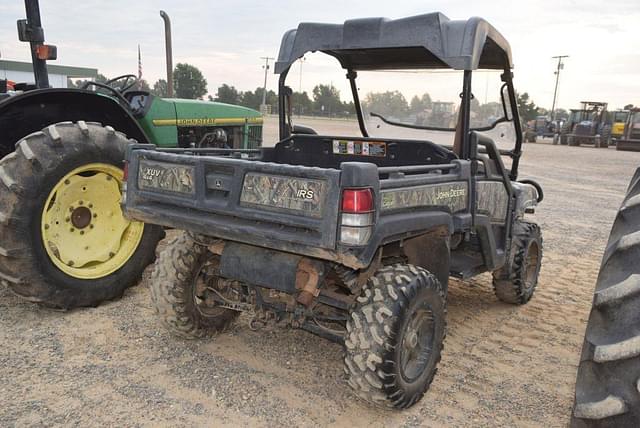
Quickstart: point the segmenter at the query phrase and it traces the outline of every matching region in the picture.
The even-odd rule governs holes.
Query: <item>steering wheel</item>
[[[89,81],[85,83],[82,87],[82,89],[87,89],[91,86],[98,88],[104,89],[112,93],[123,105],[128,106],[130,102],[121,95],[123,94],[137,83],[138,79],[135,75],[127,74],[111,79],[104,83],[101,83],[93,81]],[[123,79],[122,86],[117,87],[113,87],[112,84]]]
[[[132,74],[126,74],[114,78],[107,81],[105,84],[122,93],[127,91],[133,87],[138,81],[138,77]],[[117,82],[122,81],[119,85],[113,85]]]

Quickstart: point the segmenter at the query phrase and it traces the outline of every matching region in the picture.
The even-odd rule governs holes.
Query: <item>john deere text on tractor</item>
[[[380,18],[355,19],[338,24],[303,23],[283,36],[275,71],[279,74],[279,141],[275,147],[244,153],[244,159],[209,149],[163,149],[148,145],[131,145],[128,152],[129,172],[124,203],[126,215],[138,220],[188,230],[169,243],[157,260],[151,283],[153,300],[165,325],[182,337],[205,337],[223,330],[243,311],[251,313],[253,326],[275,323],[302,328],[345,345],[345,368],[349,384],[367,401],[389,407],[408,408],[421,399],[434,377],[443,346],[449,275],[464,279],[490,271],[498,299],[513,304],[526,304],[534,294],[542,257],[541,228],[525,218],[542,198],[542,188],[531,180],[517,181],[522,138],[512,78],[510,45],[494,27],[478,17],[454,22],[438,12],[396,20]],[[298,59],[314,51],[334,57],[345,71],[351,88],[361,136],[319,135],[310,127],[293,125],[291,88],[286,85],[287,74]],[[381,79],[385,69],[396,84],[410,70],[417,79],[420,93],[437,78],[455,77],[448,95],[459,102],[454,126],[411,123],[362,109],[359,90],[368,78]],[[485,69],[492,78],[499,115],[477,127],[470,125],[481,116],[472,112],[472,77],[477,69]],[[485,91],[484,74],[480,84],[475,89]]]
[[[122,75],[105,83],[92,82],[83,89],[49,89],[46,60],[55,59],[56,47],[45,45],[38,4],[36,0],[25,0],[27,19],[18,21],[19,39],[30,43],[36,84],[15,85],[18,90],[0,94],[0,255],[0,280],[22,297],[51,306],[65,308],[90,305],[121,295],[124,289],[137,281],[146,265],[154,259],[156,245],[162,234],[162,228],[124,219],[119,205],[123,175],[123,162],[126,145],[133,140],[165,147],[228,147],[250,149],[260,145],[262,119],[259,113],[247,108],[194,100],[162,99],[136,89],[136,76]]]

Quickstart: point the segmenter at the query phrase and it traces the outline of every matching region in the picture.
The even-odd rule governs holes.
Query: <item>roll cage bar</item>
[[[286,79],[292,64],[306,53],[318,51],[336,58],[347,72],[346,77],[349,81],[359,127],[363,137],[368,137],[356,82],[358,70],[437,69],[455,69],[464,71],[458,122],[457,128],[441,128],[403,124],[377,117],[389,124],[417,129],[456,132],[455,152],[460,158],[471,159],[477,156],[477,146],[472,143],[472,132],[490,130],[499,123],[513,120],[516,136],[515,146],[510,150],[500,150],[500,155],[509,156],[512,160],[509,178],[516,181],[522,148],[522,131],[518,113],[511,69],[511,53],[509,44],[495,28],[480,18],[472,18],[466,21],[452,21],[440,13],[433,13],[395,20],[380,18],[371,18],[346,21],[343,25],[306,23],[300,24],[297,30],[289,30],[283,37],[274,72],[280,75],[278,83],[279,107],[279,137],[281,141],[291,136],[290,89],[286,85]],[[509,99],[505,100],[501,90],[504,117],[488,127],[470,129],[472,71],[478,69],[488,69],[501,70],[502,90],[506,89]],[[512,114],[507,113],[507,102]]]

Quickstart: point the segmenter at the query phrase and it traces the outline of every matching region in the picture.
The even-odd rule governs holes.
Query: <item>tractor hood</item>
[[[174,105],[176,117],[175,125],[180,126],[203,126],[226,125],[238,125],[246,123],[262,123],[262,116],[258,111],[245,107],[216,102],[198,100],[176,99],[163,99],[166,103],[170,103]]]

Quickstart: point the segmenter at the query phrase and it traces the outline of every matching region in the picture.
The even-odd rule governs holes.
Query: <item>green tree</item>
[[[516,93],[516,101],[521,121],[526,122],[535,119],[538,114],[538,108],[534,102],[530,98],[529,93],[525,92],[521,94]]]
[[[555,111],[555,118],[559,120],[562,119],[566,120],[569,116],[569,112],[565,109],[561,108],[557,108]]]
[[[407,114],[409,110],[409,106],[404,96],[397,90],[395,91],[389,91],[381,93],[368,93],[363,101],[363,105],[368,111],[395,118],[401,118]]]
[[[72,88],[81,89],[87,82],[94,81],[100,83],[106,83],[109,79],[105,76],[99,73],[98,73],[95,79],[91,80],[85,79],[76,79],[75,81],[69,78],[67,80],[67,86],[68,88]],[[91,87],[88,89],[93,89],[96,87]]]
[[[151,91],[151,93],[159,97],[167,97],[168,95],[168,88],[167,81],[163,79],[160,79],[154,83],[153,88]]]
[[[207,93],[207,82],[198,68],[192,65],[184,63],[178,63],[174,70],[173,77],[175,94],[177,98],[192,99],[202,99]]]
[[[239,104],[243,106],[258,110],[262,101],[262,95],[264,91],[262,87],[258,87],[255,91],[250,91],[242,92],[239,96]],[[278,105],[278,97],[276,93],[272,90],[268,90],[266,96],[266,104],[271,105],[271,109],[272,113],[276,113]]]
[[[216,96],[214,100],[218,102],[226,103],[231,104],[238,104],[240,99],[240,94],[238,90],[233,86],[226,84],[224,84],[218,88]]]
[[[428,93],[424,93],[421,97],[415,95],[411,100],[409,108],[410,113],[415,114],[419,114],[432,107],[432,99]]]
[[[144,79],[140,79],[137,83],[132,89],[136,89],[138,90],[150,92],[151,90],[149,83]]]
[[[299,92],[293,92],[291,100],[294,112],[300,115],[307,115],[312,113],[313,105],[312,101],[309,97],[306,91],[301,93]]]
[[[327,85],[321,84],[315,86],[312,92],[314,101],[313,106],[316,113],[323,115],[333,115],[342,111],[342,104],[339,90],[332,85]]]
[[[343,114],[347,115],[348,116],[352,116],[356,114],[355,107],[355,105],[353,101],[348,101],[350,102],[343,102],[342,104]]]

